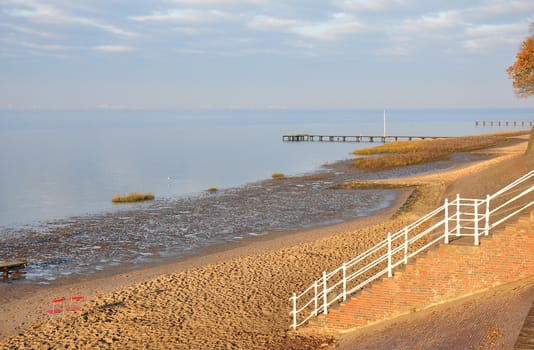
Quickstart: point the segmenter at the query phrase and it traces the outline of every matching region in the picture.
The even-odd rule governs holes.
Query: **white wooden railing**
[[[385,275],[392,277],[394,269],[400,265],[407,264],[409,259],[437,244],[442,240],[446,244],[461,237],[473,237],[473,245],[479,245],[480,237],[487,236],[492,229],[534,205],[534,170],[491,195],[487,195],[485,199],[473,199],[461,198],[459,194],[453,201],[446,200],[443,205],[395,233],[388,233],[386,238],[378,244],[330,272],[323,271],[322,276],[301,293],[294,293],[290,299],[292,304],[290,315],[292,319],[291,327],[295,329],[317,315],[327,314],[330,305],[346,300],[349,295],[361,289],[373,281]]]

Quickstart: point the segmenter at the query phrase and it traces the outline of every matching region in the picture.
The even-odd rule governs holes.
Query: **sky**
[[[114,0],[0,0],[0,109],[346,109],[393,108],[534,108],[534,98],[517,98],[505,69],[514,62],[522,40],[531,34],[529,27],[534,20],[534,1],[530,0],[373,0]]]

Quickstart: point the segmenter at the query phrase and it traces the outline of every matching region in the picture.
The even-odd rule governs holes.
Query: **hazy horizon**
[[[117,108],[92,107],[82,108],[0,108],[0,112],[88,112],[148,112],[152,111],[159,112],[172,112],[183,113],[192,112],[192,113],[203,112],[282,112],[286,111],[291,112],[326,112],[331,111],[336,112],[369,111],[393,113],[396,111],[401,111],[405,112],[410,111],[466,111],[470,110],[477,111],[483,110],[492,111],[517,110],[534,111],[534,105],[532,106],[492,107],[479,106],[469,107],[422,107],[418,108],[414,107],[397,108],[393,107],[389,108],[383,108],[379,107],[371,108],[286,108],[222,108],[166,108],[162,107],[146,108],[137,108],[131,107]]]

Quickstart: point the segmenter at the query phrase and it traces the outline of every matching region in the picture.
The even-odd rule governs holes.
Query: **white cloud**
[[[4,11],[7,15],[14,17],[22,17],[34,22],[38,22],[54,24],[75,24],[93,27],[117,35],[128,37],[137,37],[139,34],[124,30],[114,25],[105,23],[96,19],[86,17],[82,17],[67,13],[57,8],[47,4],[46,5],[38,1],[16,1],[14,3],[16,7]]]
[[[336,40],[341,36],[363,31],[366,27],[351,15],[340,13],[332,16],[328,20],[321,22],[304,21],[295,19],[283,19],[265,16],[255,16],[249,23],[249,28],[257,30],[268,31],[277,31],[288,32],[299,36],[321,40]]]
[[[466,25],[462,11],[452,10],[444,11],[428,15],[424,15],[416,19],[409,19],[402,21],[398,28],[399,29],[406,32],[427,33],[430,31],[445,29],[462,27]]]
[[[480,51],[490,49],[500,45],[507,44],[513,44],[518,43],[519,40],[505,37],[488,37],[486,38],[480,38],[467,40],[463,41],[462,46],[465,49],[469,51]]]
[[[512,34],[515,35],[520,35],[524,34],[528,27],[529,23],[527,22],[518,22],[520,23],[506,24],[484,24],[473,26],[467,28],[465,33],[469,36],[484,36],[495,37]]]
[[[22,17],[35,18],[55,15],[58,11],[53,8],[53,7],[42,4],[37,1],[5,1],[9,4],[16,7],[9,8],[4,10],[3,12],[11,16],[18,17]]]
[[[173,50],[179,53],[194,55],[199,55],[206,54],[206,51],[197,49],[186,48],[182,48]]]
[[[93,50],[100,52],[113,53],[117,53],[128,52],[133,50],[134,49],[128,46],[116,45],[102,45],[100,46],[95,46],[94,45]]]
[[[244,49],[234,52],[226,53],[225,56],[242,56],[259,55],[266,56],[264,55],[275,56],[287,56],[287,51],[268,48],[257,48],[255,49]]]
[[[265,4],[269,2],[269,0],[174,0],[173,2],[178,4],[185,5],[190,7],[205,6],[214,6],[235,5],[260,5]]]
[[[354,33],[359,32],[364,30],[364,25],[359,22],[352,16],[344,14],[335,14],[330,20],[294,28],[294,32],[303,36],[324,40],[335,40],[341,36]]]
[[[506,24],[483,24],[469,27],[465,31],[465,39],[462,43],[462,47],[471,51],[478,51],[493,48],[505,44],[512,44],[519,43],[524,36],[529,24],[528,22],[518,22],[520,23]]]
[[[48,57],[56,59],[67,59],[71,56],[68,56],[63,54],[59,54],[48,51],[40,51],[30,50],[26,53],[28,53],[33,56]]]
[[[55,38],[58,36],[51,33],[44,31],[37,30],[24,26],[16,25],[8,23],[0,23],[0,26],[22,33],[45,38]]]
[[[379,12],[389,10],[393,8],[402,7],[407,5],[407,0],[340,0],[335,2],[340,7],[346,10],[351,11],[364,11]]]
[[[139,35],[133,32],[124,30],[116,26],[104,23],[94,19],[88,18],[73,18],[74,22],[77,23],[89,26],[92,26],[108,32],[116,35],[128,37],[138,37]]]
[[[176,27],[172,28],[172,31],[186,35],[192,35],[190,36],[197,35],[206,35],[214,32],[214,30],[209,28],[204,28],[188,26],[189,27]]]
[[[33,49],[35,49],[47,51],[60,51],[68,49],[66,46],[61,45],[43,44],[39,44],[28,42],[22,41],[24,42],[18,42],[19,45],[25,47]]]
[[[311,50],[316,48],[316,45],[313,44],[307,41],[299,40],[293,43],[293,45],[294,47],[304,49]]]
[[[48,44],[43,44],[32,42],[25,40],[21,40],[17,38],[11,37],[5,38],[0,38],[0,43],[6,46],[21,47],[34,50],[51,51],[64,51],[70,48],[64,45]]]
[[[267,16],[260,15],[252,18],[248,25],[252,29],[264,31],[284,31],[291,30],[291,28],[300,27],[308,24],[304,21],[293,19],[284,19]]]
[[[37,43],[16,38],[0,38],[0,43],[3,44],[4,48],[8,54],[12,57],[18,56],[15,53],[14,48],[22,49],[24,55],[28,55],[47,57],[51,57],[60,59],[64,59],[69,57],[64,53],[73,48],[68,46],[63,45],[51,44],[47,44]]]
[[[479,16],[498,16],[519,14],[520,15],[534,12],[534,2],[530,0],[522,1],[496,0],[493,0],[483,5],[472,9],[472,14]]]
[[[406,19],[397,26],[393,26],[390,35],[397,42],[401,37],[405,43],[415,43],[419,42],[419,46],[424,45],[430,40],[440,40],[444,43],[448,42],[449,51],[458,54],[461,50],[474,51],[488,50],[519,41],[526,33],[530,22],[525,20],[509,23],[498,23],[493,19],[487,18],[489,14],[493,14],[499,11],[512,13],[519,8],[523,9],[534,6],[520,1],[514,1],[510,3],[511,8],[506,10],[506,4],[501,1],[491,1],[479,7],[456,9],[426,14],[414,19]],[[450,49],[454,47],[459,49]]]
[[[203,11],[194,9],[175,9],[162,12],[155,12],[150,15],[142,16],[136,16],[130,17],[130,19],[141,22],[167,22],[190,23],[201,23],[231,20],[236,18],[236,15],[216,10],[207,10]]]
[[[403,47],[390,47],[392,48],[387,48],[379,50],[378,49],[375,53],[380,56],[384,55],[389,56],[408,56],[410,52],[409,48]]]

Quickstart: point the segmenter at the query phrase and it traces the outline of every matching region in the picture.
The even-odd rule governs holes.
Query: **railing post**
[[[314,316],[317,316],[318,306],[318,294],[317,296],[318,287],[317,280],[315,280],[314,283],[314,295],[315,293],[314,300]]]
[[[391,278],[392,276],[392,255],[391,251],[392,251],[391,233],[389,231],[387,236],[388,242],[388,277]]]
[[[297,325],[297,317],[296,313],[297,307],[297,300],[296,293],[293,293],[293,322],[292,326],[294,330],[296,329]]]
[[[342,265],[343,279],[343,301],[346,301],[346,297],[347,295],[346,290],[347,290],[346,286],[347,282],[346,277],[346,264],[345,261]]]
[[[445,198],[444,209],[444,214],[445,218],[444,225],[444,242],[445,244],[449,244],[449,228],[448,224],[449,220],[448,213],[448,200],[449,199]]]
[[[487,194],[486,199],[486,205],[485,224],[485,236],[488,236],[489,234],[489,230],[490,204],[490,196],[491,195]]]
[[[325,316],[328,312],[327,308],[328,308],[327,288],[327,282],[326,275],[326,271],[324,271],[323,274],[323,313]]]
[[[478,200],[475,199],[474,204],[474,245],[477,246],[479,245],[479,234],[478,223],[479,219],[478,214]]]
[[[460,218],[461,214],[460,209],[461,211],[460,204],[460,196],[461,195],[457,194],[456,199],[456,236],[460,236]]]
[[[407,264],[408,262],[408,249],[409,245],[408,234],[408,229],[406,226],[404,229],[405,242],[404,251],[404,264]]]

